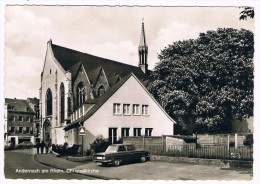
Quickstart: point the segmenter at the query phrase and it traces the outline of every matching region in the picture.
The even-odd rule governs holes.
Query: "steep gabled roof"
[[[83,62],[79,62],[75,64],[70,67],[70,69],[72,76],[72,80],[74,80],[77,74],[82,63]]]
[[[27,101],[28,100],[20,99],[15,99],[5,98],[5,102],[8,106],[8,110],[23,112],[33,112],[33,111],[30,107]]]
[[[108,81],[110,86],[112,86],[117,83],[120,79],[120,76],[119,75],[115,75],[113,76],[107,77]]]
[[[134,66],[107,59],[84,53],[78,51],[55,45],[51,43],[51,45],[53,52],[54,56],[63,68],[66,71],[70,70],[72,72],[72,76],[73,76],[77,75],[75,74],[77,66],[79,67],[79,63],[81,63],[84,67],[87,74],[92,71],[100,67],[102,67],[106,73],[107,77],[118,75],[122,78],[126,76],[129,72],[133,72],[139,79],[147,79],[147,77],[139,67]]]
[[[87,74],[92,85],[93,84],[95,86],[98,76],[102,68],[101,66],[97,68],[92,70],[93,71],[88,72]]]
[[[75,127],[77,127],[79,126],[79,122],[84,123],[84,121],[90,117],[106,102],[125,82],[125,81],[132,75],[128,73],[128,75],[117,83],[108,89],[108,91],[101,96],[96,102],[96,103],[93,107],[93,108],[88,111],[87,114],[78,119],[74,122],[73,122],[64,128],[65,131]]]
[[[39,106],[39,99],[35,98],[27,98],[27,102],[37,106]]]
[[[68,125],[64,128],[65,131],[76,127],[78,127],[81,125],[79,124],[80,122],[83,126],[84,121],[91,117],[111,96],[132,76],[134,76],[139,83],[146,91],[155,102],[163,111],[168,118],[174,123],[176,122],[165,112],[165,111],[161,106],[155,99],[148,91],[145,87],[132,72],[131,72],[118,82],[116,84],[109,88],[109,90],[99,98],[97,102],[85,115]]]

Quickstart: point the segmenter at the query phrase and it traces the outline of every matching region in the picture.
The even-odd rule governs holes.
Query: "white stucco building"
[[[161,136],[162,134],[173,135],[173,126],[174,122],[157,102],[133,73],[131,73],[119,82],[111,89],[105,93],[103,97],[88,111],[83,111],[83,107],[81,111],[84,115],[74,119],[74,122],[65,127],[67,138],[67,142],[70,144],[81,144],[82,141],[79,135],[79,126],[84,125],[86,132],[86,136],[84,136],[84,147],[86,148],[93,142],[95,138],[101,135],[109,139],[112,144],[114,142],[120,138],[128,136]]]

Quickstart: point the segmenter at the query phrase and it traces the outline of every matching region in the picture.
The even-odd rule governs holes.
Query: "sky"
[[[146,38],[149,50],[148,53],[148,61],[149,69],[152,70],[158,61],[157,54],[164,48],[176,41],[190,39],[196,39],[200,33],[219,28],[232,28],[239,29],[244,28],[254,32],[254,20],[248,19],[247,21],[239,20],[239,14],[242,9],[238,7],[129,7],[87,6],[25,6],[14,5],[5,7],[5,22],[4,26],[5,36],[4,51],[5,55],[4,62],[4,94],[5,98],[14,98],[25,99],[28,97],[35,97],[39,98],[40,78],[43,67],[47,46],[47,42],[52,38],[52,43],[58,45],[94,55],[137,66],[138,64],[138,47],[141,31],[142,18],[144,19]]]

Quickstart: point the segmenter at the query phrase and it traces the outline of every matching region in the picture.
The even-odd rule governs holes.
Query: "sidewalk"
[[[93,163],[92,161],[78,162],[69,161],[64,157],[56,157],[49,153],[47,154],[43,153],[45,154],[35,154],[34,157],[35,161],[44,165],[46,165],[56,169],[60,169],[66,171],[64,172],[71,173],[73,172],[76,173],[72,170],[78,170],[75,168],[81,167],[79,168],[84,168],[85,171],[87,171],[83,173],[77,172],[78,174],[82,174],[93,177],[99,179],[105,179],[105,180],[109,179],[113,179],[114,178],[99,175],[97,174],[92,174],[91,172],[87,172],[89,168],[88,167],[88,163],[92,163],[91,166]],[[93,170],[93,166],[91,169]]]
[[[34,157],[36,161],[45,165],[47,165],[56,168],[65,170],[71,168],[73,168],[84,164],[86,163],[68,161],[64,158],[52,156],[51,154],[35,154]]]

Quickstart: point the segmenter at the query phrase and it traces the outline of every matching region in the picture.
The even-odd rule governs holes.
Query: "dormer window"
[[[10,106],[12,107],[9,106],[10,111],[11,110],[15,110],[15,106]]]
[[[98,97],[102,96],[105,92],[105,88],[102,84],[98,89]]]

